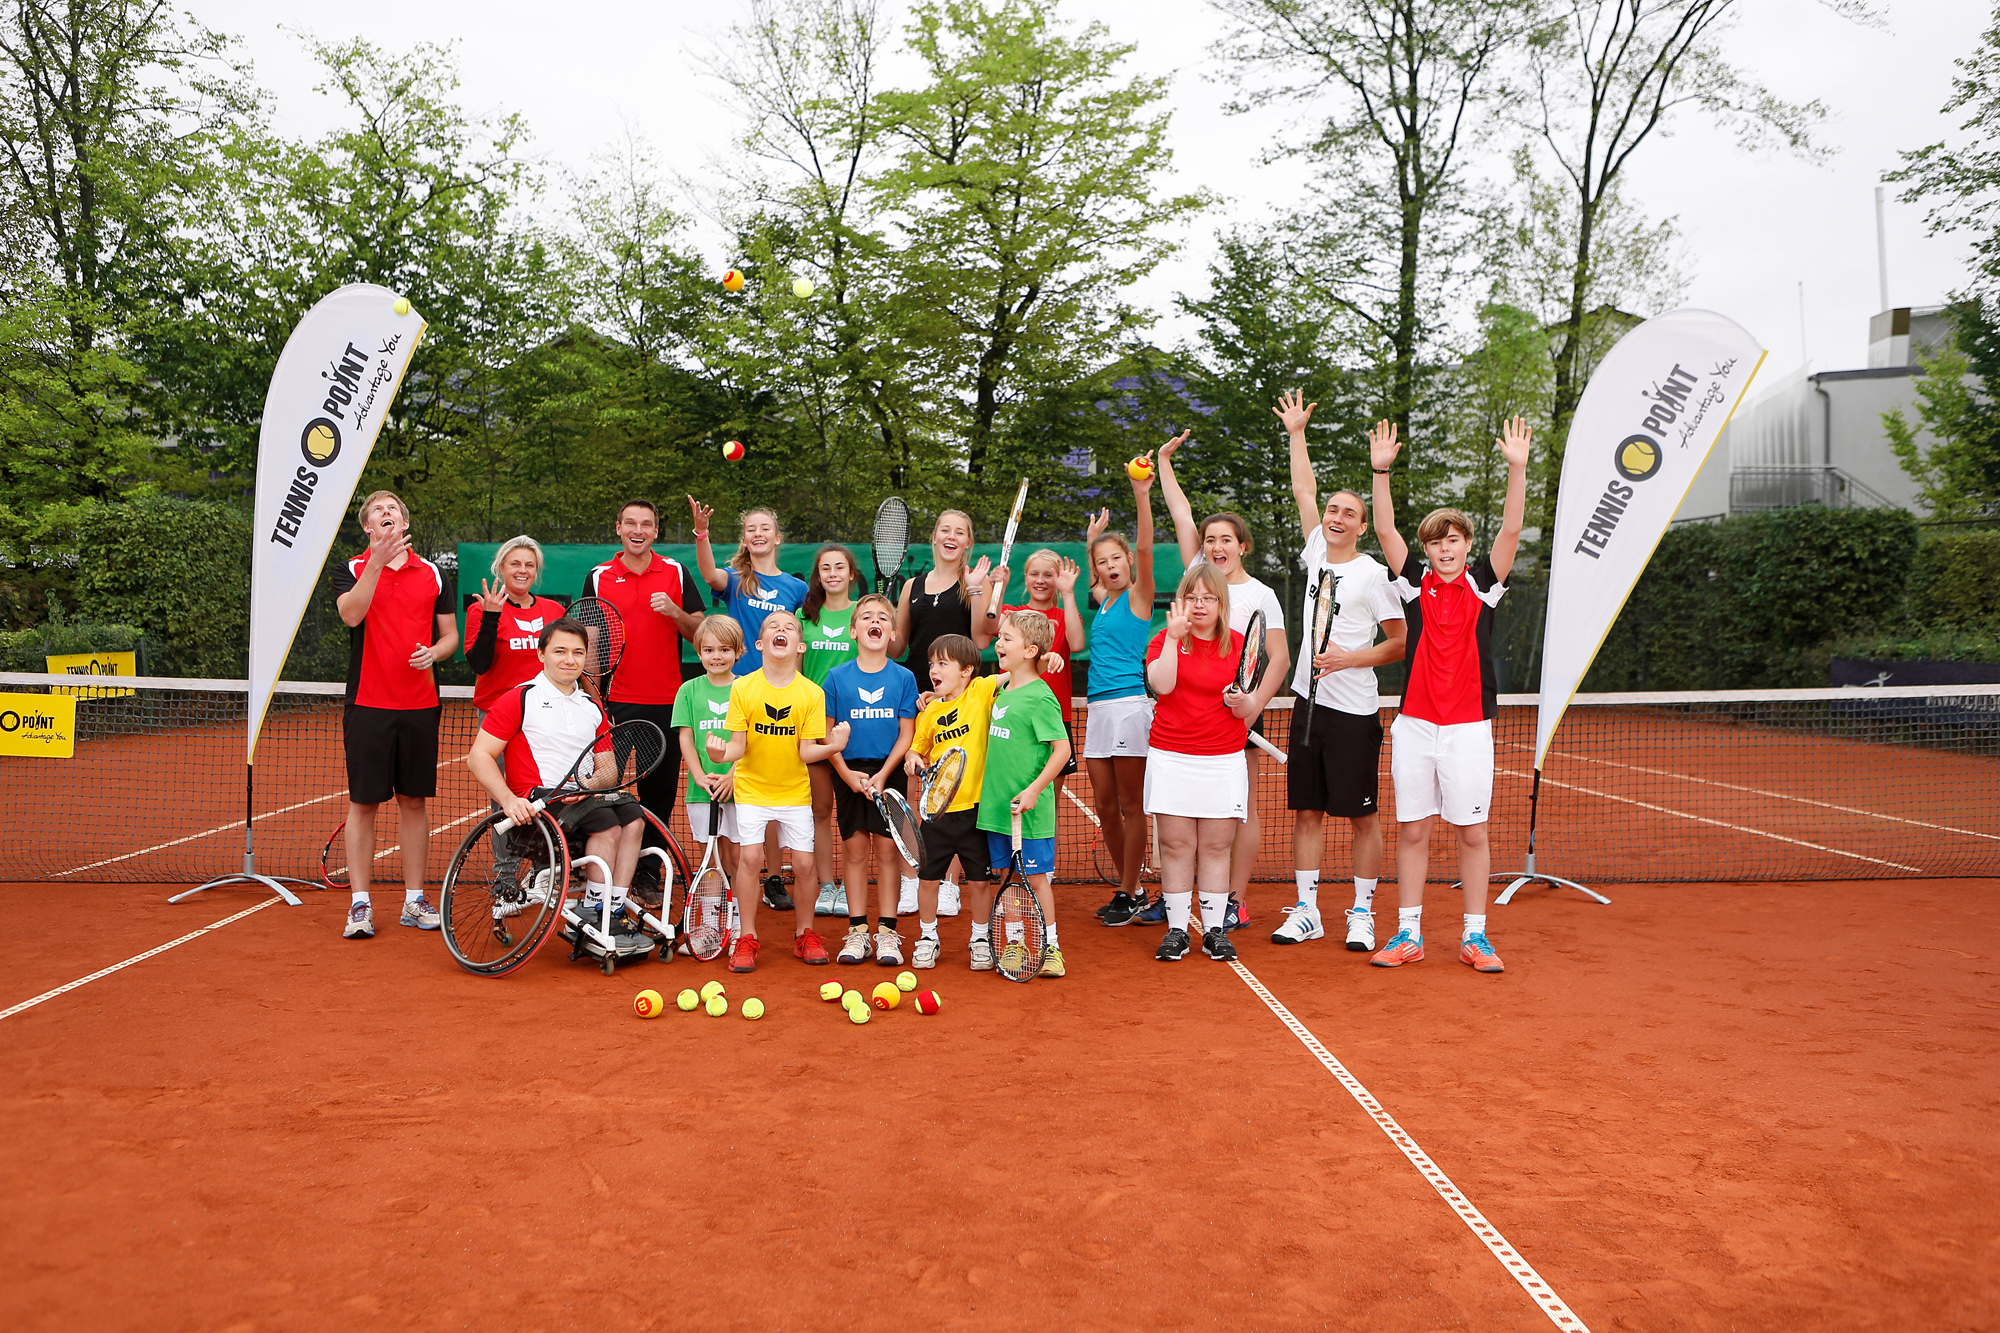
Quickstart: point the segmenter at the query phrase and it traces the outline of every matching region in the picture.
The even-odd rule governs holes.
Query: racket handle
[[[1281,763],[1288,763],[1288,756],[1276,748],[1271,742],[1261,735],[1253,731],[1248,734],[1249,741]]]
[[[494,833],[499,834],[504,834],[518,825],[510,818],[504,819],[494,826]],[[539,800],[531,803],[531,809],[539,813],[545,809],[546,802]]]
[[[1023,839],[1023,815],[1019,812],[1014,812],[1011,817],[1011,845],[1014,852],[1019,853],[1022,847]]]

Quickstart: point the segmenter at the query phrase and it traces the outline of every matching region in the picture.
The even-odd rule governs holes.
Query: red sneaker
[[[746,973],[755,971],[759,942],[756,936],[745,935],[738,938],[731,953],[730,970],[736,973]]]
[[[1476,933],[1462,942],[1460,959],[1464,963],[1473,967],[1476,971],[1487,973],[1498,973],[1504,971],[1504,966],[1491,945],[1483,933]]]
[[[822,937],[815,931],[809,929],[795,937],[794,953],[796,957],[809,965],[824,965],[830,962]]]
[[[1408,931],[1400,931],[1391,938],[1383,949],[1374,954],[1370,960],[1374,966],[1390,968],[1398,967],[1410,962],[1420,961],[1424,956],[1421,938],[1413,936]]]

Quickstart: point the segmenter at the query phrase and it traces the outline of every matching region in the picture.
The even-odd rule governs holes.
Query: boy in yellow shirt
[[[987,837],[976,827],[987,749],[988,725],[994,696],[1005,677],[979,675],[980,651],[969,637],[953,634],[938,637],[930,647],[929,674],[936,696],[919,714],[905,768],[914,776],[924,772],[952,747],[965,749],[968,760],[960,784],[946,809],[923,824],[925,864],[919,868],[919,938],[912,953],[913,968],[934,968],[941,949],[936,922],[940,884],[955,857],[960,862],[972,910],[971,970],[993,970],[994,956],[989,934],[992,894]]]
[[[738,678],[731,689],[726,720],[728,739],[711,732],[705,744],[710,756],[723,764],[734,764],[738,852],[737,883],[759,884],[764,866],[766,828],[776,824],[783,848],[792,851],[797,865],[813,864],[814,836],[808,766],[842,752],[849,732],[845,723],[826,728],[824,692],[798,670],[804,638],[798,617],[787,611],[773,611],[765,618],[756,643],[762,654],[762,668]],[[796,908],[794,955],[812,966],[831,962],[822,939],[814,929],[814,901],[801,893]],[[741,974],[755,970],[759,943],[755,926],[757,893],[738,897],[743,930],[732,950],[730,969]]]

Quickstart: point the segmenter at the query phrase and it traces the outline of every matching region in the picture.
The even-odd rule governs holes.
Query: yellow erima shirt
[[[783,687],[772,686],[761,669],[737,679],[731,689],[726,724],[729,733],[747,732],[748,750],[736,766],[735,798],[738,803],[767,806],[810,806],[812,797],[807,765],[799,757],[798,744],[801,739],[823,740],[826,734],[824,692],[801,673]]]
[[[967,751],[966,770],[947,812],[972,809],[978,806],[987,752],[989,719],[995,695],[1005,678],[1000,676],[975,677],[957,699],[935,700],[917,716],[911,748],[927,763],[934,763],[944,751],[956,746]]]

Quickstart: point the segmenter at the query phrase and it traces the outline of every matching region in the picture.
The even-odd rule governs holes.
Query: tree
[[[2000,410],[1996,410],[1992,388],[2000,382],[2000,328],[1978,301],[1967,300],[1953,308],[1954,340],[1922,358],[1923,377],[1916,383],[1918,425],[1912,425],[1899,408],[1883,414],[1884,426],[1902,469],[1917,482],[1933,520],[1952,521],[2000,517]],[[1927,450],[1920,445],[1919,431],[1927,431],[1933,439]]]

